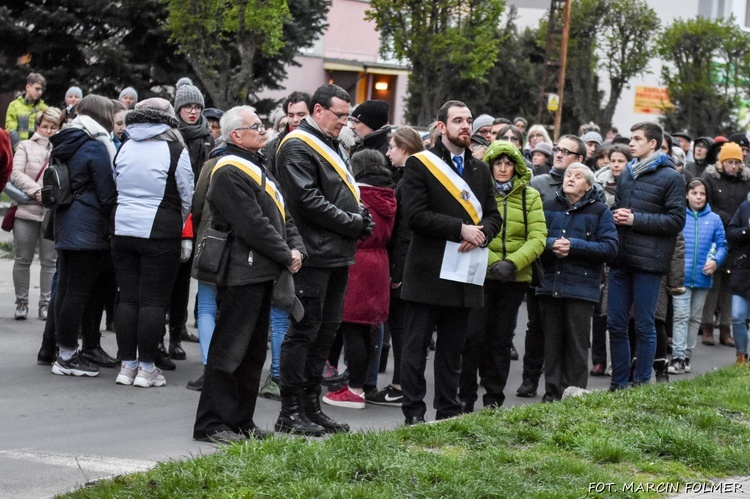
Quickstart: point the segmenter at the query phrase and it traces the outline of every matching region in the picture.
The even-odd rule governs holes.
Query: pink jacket
[[[30,139],[23,141],[19,144],[14,156],[13,170],[10,179],[14,185],[32,198],[41,190],[42,177],[35,181],[41,170],[46,167],[53,146],[48,139],[35,133]],[[47,209],[40,204],[19,205],[16,214],[16,218],[41,222]]]

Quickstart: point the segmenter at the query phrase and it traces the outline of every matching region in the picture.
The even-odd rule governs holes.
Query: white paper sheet
[[[488,248],[476,247],[468,252],[459,252],[458,250],[460,243],[447,241],[443,258],[440,275],[441,279],[483,286],[486,274],[488,261],[489,252]]]

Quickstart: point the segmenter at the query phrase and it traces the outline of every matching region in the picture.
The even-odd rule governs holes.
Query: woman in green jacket
[[[490,242],[487,274],[484,285],[485,306],[474,310],[469,321],[469,329],[462,361],[462,369],[459,387],[459,396],[466,412],[472,412],[477,398],[477,371],[486,390],[483,400],[484,407],[502,405],[504,401],[504,391],[510,367],[510,352],[519,309],[532,277],[531,263],[542,254],[546,243],[547,229],[540,195],[536,190],[528,186],[531,176],[521,153],[513,143],[499,139],[491,144],[483,159],[490,167],[495,181],[497,205],[504,222],[499,235]]]

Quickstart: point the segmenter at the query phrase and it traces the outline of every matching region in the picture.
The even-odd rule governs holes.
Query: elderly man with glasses
[[[283,191],[307,250],[304,267],[295,276],[295,288],[305,310],[302,320],[293,320],[281,347],[280,378],[281,411],[276,423],[276,431],[315,436],[349,430],[348,425],[336,421],[322,413],[320,405],[321,383],[325,361],[341,321],[349,268],[353,264],[357,241],[372,234],[373,222],[366,209],[361,208],[359,190],[351,173],[347,154],[338,139],[350,116],[350,96],[344,89],[331,83],[318,87],[311,100],[311,114],[283,139],[278,150],[276,163]]]

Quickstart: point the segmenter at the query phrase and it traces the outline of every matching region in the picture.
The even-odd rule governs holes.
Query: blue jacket
[[[716,244],[716,252],[713,258],[720,267],[727,257],[728,249],[727,240],[721,218],[711,210],[708,204],[699,212],[695,212],[690,208],[686,208],[686,220],[683,234],[685,241],[685,273],[684,286],[692,288],[712,288],[712,276],[703,274],[702,270],[713,244]]]
[[[85,131],[74,128],[68,128],[49,138],[53,145],[52,157],[56,157],[67,164],[69,171],[72,191],[76,193],[72,203],[68,206],[56,208],[54,215],[54,231],[55,249],[60,250],[108,250],[110,216],[116,201],[116,189],[110,156],[103,144],[91,138]]]
[[[617,254],[618,238],[612,214],[605,204],[598,200],[598,192],[592,188],[575,205],[570,206],[562,191],[558,191],[556,197],[545,202],[544,208],[548,231],[545,250],[541,257],[544,268],[544,282],[542,287],[536,289],[536,295],[550,295],[556,298],[573,298],[595,303],[599,301],[603,263],[610,261]],[[570,240],[570,252],[566,258],[557,258],[552,251],[552,244],[562,236]]]
[[[637,161],[631,161],[621,175],[617,187],[615,203],[612,209],[627,208],[634,213],[634,221],[632,226],[618,225],[619,249],[618,254],[611,267],[624,267],[635,271],[666,275],[669,271],[677,235],[685,225],[685,183],[682,176],[676,171],[670,158],[661,152],[648,168],[636,179],[633,174],[633,167]]]

